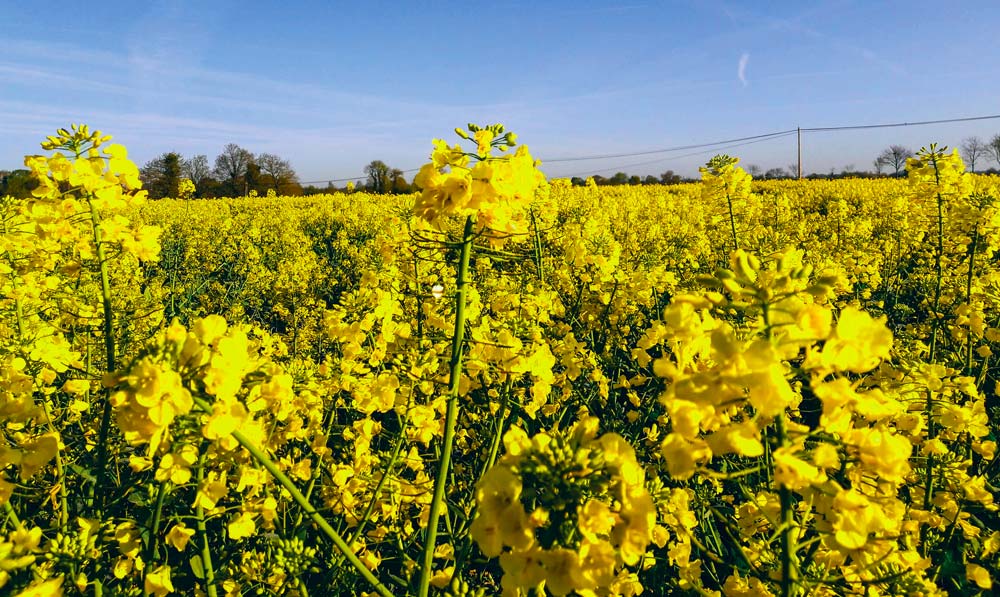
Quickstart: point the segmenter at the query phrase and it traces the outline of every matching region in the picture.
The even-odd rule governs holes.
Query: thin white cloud
[[[738,64],[738,68],[737,75],[739,80],[744,87],[748,86],[748,82],[746,76],[746,71],[750,56],[749,53],[744,52],[740,57]]]

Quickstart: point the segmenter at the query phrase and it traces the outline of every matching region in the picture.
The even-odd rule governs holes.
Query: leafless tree
[[[283,188],[296,181],[297,176],[294,170],[288,161],[273,154],[263,153],[257,156],[256,161],[262,172],[271,177],[276,194],[281,194]]]
[[[977,160],[984,155],[987,150],[986,144],[977,136],[972,136],[963,140],[960,149],[961,154],[968,165],[971,172],[975,172]]]
[[[206,155],[198,155],[186,160],[182,164],[182,175],[190,180],[195,184],[196,188],[201,189],[205,180],[210,177],[211,171]]]
[[[992,137],[986,147],[986,153],[1000,166],[1000,133]]]
[[[876,175],[882,175],[884,170],[887,165],[884,159],[880,156],[873,160],[873,164],[875,171]]]
[[[907,158],[914,157],[913,151],[901,145],[892,145],[880,154],[878,159],[883,160],[886,166],[891,167],[895,176],[898,176],[901,172],[905,170]]]
[[[233,143],[226,145],[221,154],[216,157],[214,173],[218,180],[223,183],[231,194],[245,193],[245,178],[248,168],[254,157],[252,153]]]

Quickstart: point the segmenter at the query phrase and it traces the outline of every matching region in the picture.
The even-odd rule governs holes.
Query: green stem
[[[204,573],[207,597],[217,597],[217,591],[215,583],[215,575],[209,538],[206,527],[206,519],[204,509],[199,500],[196,500],[195,514],[196,518],[196,528],[201,540],[201,562]],[[197,472],[197,489],[199,491],[205,477],[205,461],[208,448],[208,442],[203,442],[199,456]]]
[[[421,291],[419,273],[419,261],[415,252],[413,256],[414,292],[417,302],[416,318],[417,322],[417,338],[421,343],[423,339],[423,322],[424,318],[423,307],[423,296]]]
[[[534,257],[537,276],[540,282],[544,282],[542,263],[542,246],[536,217],[533,210],[529,210],[533,232],[534,240],[533,238]]]
[[[924,509],[929,510],[932,504],[934,480],[933,469],[935,462],[933,454],[927,456],[924,503]],[[928,440],[936,439],[937,431],[933,416],[933,392],[928,387],[925,408],[928,426],[927,433]]]
[[[928,362],[935,363],[937,339],[940,318],[938,313],[942,288],[943,277],[942,270],[943,246],[943,199],[940,192],[936,192],[937,212],[937,240],[935,254],[935,287],[932,312],[932,326]],[[924,508],[929,510],[932,503],[934,487],[934,472],[935,460],[933,455],[928,455],[925,470],[925,485]],[[928,388],[925,409],[925,413],[927,420],[927,436],[930,441],[936,437],[936,430],[933,417],[933,392]],[[940,189],[940,175],[936,155],[931,154],[931,163],[934,167],[936,184]],[[928,529],[925,525],[921,532],[921,542],[926,554],[926,541],[928,537]]]
[[[418,597],[427,597],[431,578],[438,522],[445,505],[445,489],[449,472],[457,418],[459,386],[462,370],[462,353],[465,331],[465,306],[467,290],[469,264],[473,238],[474,219],[470,216],[465,220],[457,278],[457,292],[455,300],[455,322],[450,363],[449,392],[441,459],[435,482],[433,499],[430,508],[418,593]]]
[[[729,214],[730,223],[731,227],[731,232],[734,245],[734,250],[739,250],[738,238],[736,229],[732,198],[730,194],[727,192],[726,196]]]
[[[795,586],[797,582],[798,572],[795,560],[798,549],[796,544],[794,506],[791,490],[783,484],[779,486],[779,495],[781,520],[780,524],[781,532],[780,540],[781,546],[781,574],[780,597],[791,597]],[[778,447],[786,447],[790,445],[786,425],[785,412],[781,412],[776,419],[775,425]],[[770,314],[770,305],[765,302],[762,306],[762,314],[765,327],[765,335],[769,341],[773,338]]]
[[[106,357],[106,371],[112,373],[117,369],[115,345],[113,335],[114,327],[110,282],[96,206],[91,201],[90,210],[93,236],[100,273],[103,310],[103,322]],[[91,503],[96,505],[97,519],[103,518],[104,500],[107,494],[104,487],[107,474],[108,450],[108,439],[112,410],[110,400],[110,389],[104,389],[103,409],[97,443],[98,449],[96,480],[90,492]]]
[[[243,448],[247,450],[256,461],[265,468],[282,487],[289,492],[294,500],[306,513],[335,546],[382,597],[393,597],[392,593],[386,588],[358,558],[341,536],[312,505],[304,495],[285,473],[278,467],[270,457],[245,435],[239,431],[234,431],[232,435]],[[212,406],[201,397],[193,397],[195,404],[204,412],[212,412]]]
[[[943,278],[942,269],[943,249],[943,199],[939,191],[936,195],[937,211],[937,240],[935,254],[935,286],[932,315],[932,326],[928,362],[933,363],[936,356],[937,336],[939,325],[939,310]],[[936,183],[940,185],[938,166],[936,157],[932,157],[932,165],[934,166]]]
[[[322,475],[323,469],[321,456],[317,455],[312,471],[311,477],[306,489],[305,494],[306,498],[310,499],[317,483]],[[322,423],[323,433],[329,438],[329,430],[334,418],[336,408],[331,408],[324,416]],[[303,512],[299,511],[294,522],[293,529],[297,531],[303,520],[304,516]]]
[[[971,295],[974,276],[974,261],[975,259],[979,233],[977,224],[974,229],[970,250],[970,254],[966,288],[966,300],[971,316],[972,302]],[[973,343],[972,330],[970,321],[969,331],[967,337],[965,361],[965,373],[968,377],[972,375],[972,365]]]
[[[4,509],[7,516],[8,520],[12,521],[16,529],[21,529],[22,525],[20,520],[16,512],[11,504],[9,500],[4,503]]]
[[[163,481],[158,488],[156,502],[150,525],[150,533],[146,561],[151,564],[155,560],[159,545],[159,531],[162,518],[162,511],[166,496],[168,496],[170,481]]]
[[[781,576],[780,597],[791,597],[796,581],[796,572],[794,568],[794,560],[797,550],[794,533],[795,529],[794,507],[791,492],[786,486],[782,485],[779,488],[779,495],[781,511]],[[783,447],[788,445],[788,440],[785,422],[784,414],[780,414],[776,422],[776,427],[779,444]]]
[[[479,476],[480,478],[492,467],[496,460],[499,451],[499,447],[501,443],[507,416],[506,408],[510,399],[511,382],[508,381],[504,389],[504,399],[501,403],[499,412],[496,417],[496,426],[489,452]]]
[[[361,535],[377,502],[382,489],[389,478],[398,461],[402,446],[406,437],[406,426],[408,423],[408,416],[402,420],[401,429],[389,461],[380,479],[375,488],[364,513],[349,540],[349,545],[354,543]]]
[[[57,450],[55,455],[54,462],[56,467],[57,479],[57,485],[59,494],[60,504],[59,523],[61,532],[66,533],[69,517],[67,493],[65,469],[61,450]],[[58,433],[55,427],[49,405],[47,400],[43,400],[42,403],[47,422],[47,426],[52,433]]]

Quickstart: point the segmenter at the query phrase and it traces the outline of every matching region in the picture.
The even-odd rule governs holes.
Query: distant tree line
[[[588,178],[592,178],[596,184],[601,186],[612,185],[628,185],[679,184],[685,182],[691,182],[695,179],[685,178],[669,169],[658,177],[652,175],[648,175],[643,177],[638,175],[630,175],[624,172],[618,172],[611,177],[607,177],[600,175],[594,175]],[[576,186],[585,186],[587,178],[577,176],[570,179],[571,183]]]
[[[364,178],[360,178],[356,181],[349,181],[342,187],[338,187],[331,182],[324,186],[315,186],[311,185],[303,187],[303,194],[307,195],[338,192],[347,192],[362,191],[380,194],[406,194],[416,191],[415,187],[407,181],[402,170],[390,166],[380,160],[374,160],[364,167]]]
[[[226,145],[211,165],[206,155],[197,155],[186,159],[178,152],[166,152],[148,162],[140,169],[140,177],[151,198],[178,197],[182,179],[189,179],[194,185],[193,197],[201,198],[225,196],[265,195],[272,190],[278,195],[307,195],[356,190],[377,193],[409,193],[416,190],[399,169],[391,167],[381,160],[373,160],[364,169],[364,177],[338,188],[331,182],[322,186],[300,184],[296,173],[289,161],[270,153],[255,154],[234,143]],[[914,156],[914,151],[904,146],[894,144],[883,150],[872,162],[873,170],[864,172],[849,164],[838,170],[831,168],[828,173],[811,173],[804,178],[881,177],[899,177],[905,175],[907,158]],[[990,163],[1000,167],[1000,133],[985,141],[975,135],[964,139],[958,147],[969,171],[1000,175],[998,167],[982,168]],[[629,185],[676,184],[695,181],[668,170],[658,177],[651,175],[641,176],[618,172],[612,176],[592,175],[594,182],[599,185]],[[27,169],[0,170],[0,194],[27,198],[35,186]],[[765,170],[751,163],[745,168],[756,179],[781,179],[798,178],[797,165],[792,163],[785,168],[777,167]],[[585,186],[587,177],[571,177],[572,185]]]
[[[984,169],[983,166],[992,163],[1000,167],[1000,134],[996,134],[988,141],[984,141],[978,136],[967,137],[959,144],[958,149],[969,171],[995,174],[1000,172],[997,168]],[[873,161],[874,175],[879,176],[892,176],[897,177],[905,175],[907,159],[915,155],[911,149],[900,145],[892,145],[880,153]]]
[[[852,163],[838,170],[834,168],[824,173],[817,172],[802,176],[809,179],[897,177],[906,176],[906,160],[916,154],[905,146],[894,144],[883,150],[872,162],[873,170],[869,171],[857,169]],[[976,136],[965,138],[958,148],[969,171],[990,174],[1000,174],[1000,134],[996,134],[987,142]],[[631,175],[620,171],[610,178],[599,175],[592,176],[597,185],[605,185],[674,184],[696,180],[682,177],[668,170],[659,177]],[[756,179],[798,179],[798,164],[789,164],[786,168],[776,167],[765,170],[754,164],[748,164],[745,169]],[[578,176],[571,178],[572,184],[583,186],[587,178]],[[997,166],[986,169],[982,168],[989,164]]]
[[[193,197],[244,196],[253,193],[265,196],[270,190],[279,195],[302,195],[303,191],[296,173],[288,161],[276,155],[268,153],[255,154],[230,142],[214,160],[214,167],[210,166],[207,155],[197,155],[187,159],[177,152],[167,152],[151,160],[140,168],[140,177],[151,198],[178,197],[182,179],[189,179],[194,185]]]

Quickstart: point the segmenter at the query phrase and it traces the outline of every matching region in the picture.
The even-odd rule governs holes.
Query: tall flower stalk
[[[744,200],[750,193],[751,176],[741,168],[736,166],[740,159],[723,154],[714,156],[700,171],[702,175],[702,198],[707,201],[714,202],[724,198],[726,202],[733,251],[740,250],[740,245],[737,230],[734,203]]]
[[[443,442],[440,461],[435,481],[433,498],[431,503],[420,578],[419,595],[427,596],[436,543],[438,522],[445,507],[445,491],[450,470],[458,411],[459,389],[462,373],[462,360],[466,321],[465,312],[469,271],[469,264],[474,237],[474,221],[472,216],[467,216],[463,231],[457,275],[457,288],[455,296],[455,321],[451,348],[448,396]]]
[[[442,228],[451,216],[465,216],[461,239],[458,243],[445,243],[445,247],[459,250],[454,308],[455,318],[449,363],[449,382],[443,441],[429,514],[418,586],[418,596],[428,596],[440,519],[446,510],[446,497],[461,397],[462,362],[466,323],[466,304],[474,239],[479,235],[489,240],[490,244],[502,246],[512,237],[528,234],[528,223],[524,215],[534,198],[536,189],[545,179],[525,145],[508,154],[516,144],[516,136],[497,124],[485,127],[470,124],[467,131],[455,129],[460,138],[476,143],[475,151],[466,152],[459,143],[450,147],[444,140],[435,140],[430,163],[423,166],[413,181],[422,190],[413,209],[422,227],[413,234],[418,243],[436,245],[433,228]],[[494,150],[506,155],[494,156]]]
[[[932,144],[918,152],[917,156],[907,160],[908,180],[915,202],[933,204],[935,234],[934,249],[934,286],[930,312],[930,335],[928,353],[928,362],[935,363],[938,357],[938,339],[942,321],[941,300],[944,277],[943,273],[945,225],[945,217],[950,207],[949,203],[968,196],[969,187],[964,165],[957,151],[946,153],[947,148]],[[929,509],[933,501],[936,460],[934,454],[928,454],[925,467],[924,508]],[[934,414],[935,407],[934,392],[928,388],[924,411],[927,422],[927,438],[932,441],[937,437],[938,429]]]

